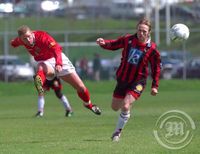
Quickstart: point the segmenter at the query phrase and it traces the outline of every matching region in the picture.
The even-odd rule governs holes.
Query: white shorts
[[[64,53],[61,54],[62,58],[62,65],[63,63],[62,67],[62,71],[61,72],[57,72],[55,69],[56,62],[54,57],[44,61],[39,61],[36,63],[44,63],[48,66],[52,68],[54,71],[55,76],[52,77],[50,78],[47,77],[48,80],[51,80],[56,76],[62,76],[75,72],[75,68],[71,62],[68,58]]]

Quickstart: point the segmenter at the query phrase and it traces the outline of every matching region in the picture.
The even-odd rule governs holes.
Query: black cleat
[[[65,116],[67,117],[71,117],[73,115],[73,111],[69,111],[71,110],[67,111],[66,112]]]
[[[118,142],[120,139],[121,133],[121,129],[117,130],[119,131],[114,132],[111,138],[113,142]]]
[[[86,109],[87,108],[97,115],[101,115],[101,111],[99,107],[93,104],[91,108],[89,105],[85,105]]]
[[[36,117],[43,117],[43,112],[39,111],[38,111],[35,116]]]

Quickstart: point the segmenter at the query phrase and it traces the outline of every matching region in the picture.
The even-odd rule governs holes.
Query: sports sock
[[[66,110],[71,111],[72,109],[67,98],[63,95],[62,96],[60,99],[64,106]]]
[[[93,105],[90,100],[89,102],[85,103],[87,102],[84,102],[84,106],[90,109],[92,109]]]
[[[44,105],[45,103],[44,96],[38,96],[38,111],[43,112],[44,112]]]
[[[84,102],[89,104],[90,102],[90,96],[89,92],[87,88],[85,88],[84,92],[77,92],[79,97],[84,101]]]
[[[115,131],[118,131],[123,129],[128,121],[130,117],[130,111],[125,111],[127,112],[121,112],[119,116],[117,125]]]
[[[40,77],[42,81],[42,83],[44,83],[46,79],[46,77],[43,70],[38,70],[36,75],[40,76]]]

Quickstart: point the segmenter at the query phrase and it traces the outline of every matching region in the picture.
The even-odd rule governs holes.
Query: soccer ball
[[[184,24],[180,23],[173,25],[171,29],[170,30],[170,36],[171,40],[176,41],[176,40],[180,41],[187,40],[189,37],[190,32],[188,27]]]

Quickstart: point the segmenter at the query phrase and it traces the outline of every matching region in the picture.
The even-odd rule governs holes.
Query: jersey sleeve
[[[62,50],[60,46],[59,46],[57,42],[53,41],[55,42],[51,42],[49,47],[52,51],[54,54],[56,61],[56,65],[58,65],[62,66],[63,62],[62,64],[62,55],[61,57]]]
[[[125,44],[125,36],[121,36],[123,37],[120,37],[114,40],[103,40],[105,41],[105,45],[101,45],[102,48],[109,50],[117,50],[121,48],[124,48]]]
[[[154,49],[153,54],[150,59],[151,72],[152,80],[152,88],[158,88],[159,84],[160,75],[161,69],[161,61],[160,54],[157,49]]]
[[[22,46],[22,43],[19,37],[17,37],[15,38],[10,41],[10,45],[15,48],[16,47],[20,46],[21,44]]]
[[[46,35],[48,36],[43,38],[43,43],[45,44],[49,51],[53,53],[56,61],[56,65],[61,65],[61,67],[63,63],[62,62],[62,58],[61,54],[62,52],[62,48],[50,35]]]

